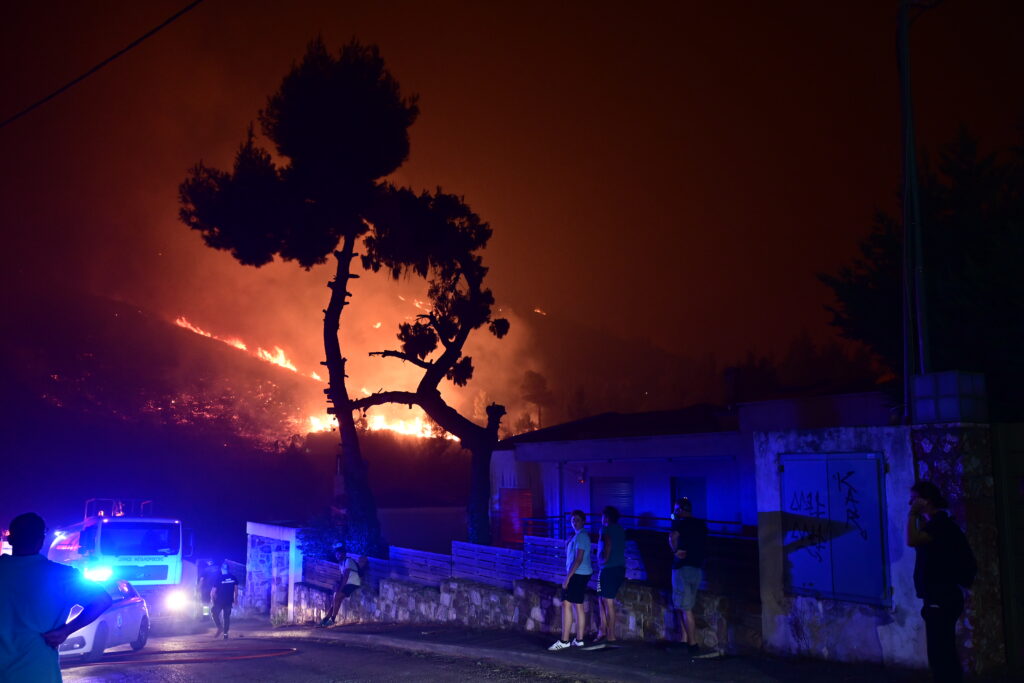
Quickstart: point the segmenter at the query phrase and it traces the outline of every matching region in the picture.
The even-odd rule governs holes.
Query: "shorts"
[[[614,566],[612,567],[603,567],[600,572],[598,586],[598,593],[601,598],[614,599],[625,579],[625,566]]]
[[[703,576],[702,568],[691,566],[684,566],[672,571],[672,601],[675,609],[686,611],[692,610],[695,604],[697,595]]]
[[[591,576],[590,574],[577,574],[571,575],[568,585],[563,591],[563,600],[570,603],[581,604],[584,602],[585,591]]]
[[[344,597],[348,597],[358,589],[360,588],[360,584],[347,584],[339,588]]]

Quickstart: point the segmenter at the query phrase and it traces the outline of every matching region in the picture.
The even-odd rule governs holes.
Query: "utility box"
[[[984,374],[956,371],[947,371],[914,376],[912,387],[912,416],[914,424],[958,422],[979,423],[988,422],[988,408]]]

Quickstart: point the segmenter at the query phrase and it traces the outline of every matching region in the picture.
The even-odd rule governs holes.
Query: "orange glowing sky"
[[[803,327],[826,339],[828,292],[813,276],[851,260],[877,206],[893,208],[899,179],[899,137],[894,44],[896,3],[749,3],[655,2],[629,7],[621,3],[339,2],[208,2],[59,98],[0,132],[4,183],[0,190],[8,276],[62,283],[116,297],[269,350],[278,345],[306,372],[322,359],[319,323],[327,271],[278,263],[259,270],[239,267],[227,254],[210,251],[177,221],[176,186],[196,160],[224,167],[267,96],[316,33],[334,47],[353,37],[377,44],[406,93],[419,92],[422,114],[412,130],[412,155],[395,182],[460,193],[495,229],[487,257],[498,302],[527,318],[539,311],[694,356],[712,351],[728,362],[748,349],[779,352]],[[1024,3],[948,1],[918,21],[914,29],[914,74],[921,139],[929,145],[949,139],[961,120],[991,143],[1008,141],[1024,109],[1019,41]],[[9,3],[1,9],[0,118],[4,118],[106,58],[184,5],[183,0]],[[357,284],[346,341],[357,350],[385,347],[420,289],[415,281],[383,289],[364,279]],[[528,325],[514,326],[507,353],[529,354]],[[354,385],[391,380],[374,370]],[[493,365],[510,364],[497,350],[485,349]]]

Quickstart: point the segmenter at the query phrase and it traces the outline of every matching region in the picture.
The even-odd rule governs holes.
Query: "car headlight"
[[[178,611],[185,609],[187,606],[189,601],[185,591],[179,589],[169,592],[165,598],[165,605],[169,610]]]
[[[84,569],[83,574],[85,578],[92,581],[101,582],[106,581],[112,577],[113,571],[111,567],[105,566],[99,566],[95,567],[89,567]]]

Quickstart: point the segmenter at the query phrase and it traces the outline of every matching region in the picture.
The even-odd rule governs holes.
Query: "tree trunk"
[[[471,475],[469,501],[467,507],[467,529],[469,542],[482,545],[491,545],[491,532],[489,512],[490,500],[490,465],[493,448],[487,447],[471,448]]]
[[[347,391],[345,370],[346,360],[341,353],[339,338],[340,318],[348,296],[347,285],[349,280],[359,276],[350,273],[351,260],[354,256],[354,237],[346,237],[342,250],[334,253],[337,262],[335,279],[328,284],[331,294],[329,305],[325,310],[323,331],[326,363],[329,375],[329,386],[325,391],[332,406],[327,410],[337,417],[339,424],[340,446],[338,461],[338,468],[343,477],[346,500],[348,550],[357,554],[369,553],[377,555],[384,551],[375,501],[369,485],[368,471],[362,456],[350,399]]]
[[[490,468],[491,458],[498,441],[498,432],[501,420],[506,412],[504,406],[493,403],[486,408],[487,426],[483,429],[484,434],[468,442],[464,440],[463,443],[469,446],[471,453],[471,476],[469,500],[467,510],[468,537],[470,542],[483,545],[491,545],[491,529],[489,513],[491,491]]]

